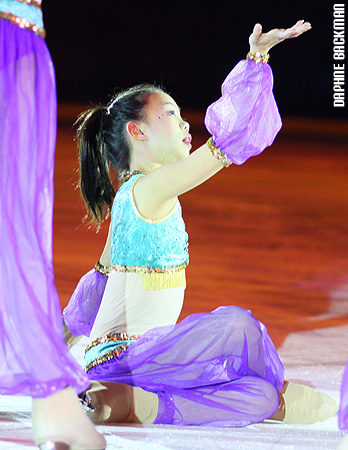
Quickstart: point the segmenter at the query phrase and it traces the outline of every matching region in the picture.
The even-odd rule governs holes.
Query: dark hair
[[[145,119],[145,107],[147,103],[149,94],[156,92],[164,92],[162,88],[149,84],[141,84],[116,94],[108,105],[95,107],[86,111],[80,115],[77,121],[79,125],[77,132],[77,139],[79,152],[80,174],[80,183],[81,193],[88,212],[96,223],[102,223],[105,207],[110,212],[115,194],[115,190],[110,179],[110,163],[119,174],[130,169],[130,146],[126,132],[126,126],[129,121],[140,121]]]

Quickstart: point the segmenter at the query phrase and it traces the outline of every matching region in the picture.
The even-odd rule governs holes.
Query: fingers
[[[300,36],[303,33],[311,29],[311,24],[308,22],[304,22],[304,20],[299,20],[293,27],[286,29],[280,29],[278,30],[279,34],[279,38],[283,40]]]
[[[257,23],[255,25],[252,33],[249,38],[250,47],[250,51],[253,52],[260,51],[262,54],[268,51],[274,46],[287,39],[294,38],[299,36],[303,33],[311,29],[311,24],[303,20],[299,20],[295,25],[290,28],[286,29],[274,29],[266,33],[262,33],[262,28],[261,24]]]
[[[259,40],[262,34],[262,28],[261,24],[258,23],[254,26],[252,34],[249,37],[249,43],[252,45],[256,44]]]
[[[253,34],[260,35],[261,35],[262,31],[262,25],[258,23],[256,23],[253,29]]]
[[[311,29],[311,24],[308,22],[304,22],[304,20],[300,20],[290,29],[292,32],[293,37],[302,34],[302,33]]]

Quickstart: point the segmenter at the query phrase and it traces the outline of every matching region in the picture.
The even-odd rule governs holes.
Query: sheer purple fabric
[[[222,96],[208,107],[205,118],[206,128],[213,137],[215,145],[221,149],[234,164],[243,164],[248,158],[259,154],[267,147],[271,145],[280,129],[282,124],[278,109],[273,94],[273,77],[271,67],[266,63],[256,63],[255,61],[243,60],[238,63],[225,80],[222,86]]]
[[[89,370],[88,374],[92,379],[118,382],[140,387],[148,391],[156,392],[159,397],[159,412],[155,423],[186,425],[242,426],[261,421],[272,416],[277,411],[279,404],[279,392],[283,386],[284,376],[284,369],[265,326],[252,316],[251,312],[235,306],[219,307],[213,312],[190,315],[180,323],[170,327],[160,327],[150,330],[129,346],[126,352]]]
[[[342,380],[341,388],[341,392],[340,405],[338,413],[339,428],[344,431],[348,432],[348,361],[347,361],[344,372]]]
[[[1,268],[0,273],[0,393],[28,395],[35,397],[45,397],[71,384],[80,393],[89,386],[88,377],[68,353],[64,343],[60,304],[55,287],[52,260],[52,225],[54,152],[56,136],[56,100],[54,70],[44,39],[5,20],[0,20],[0,117],[1,122],[0,145],[0,234],[1,238],[0,253]]]
[[[82,335],[89,336],[93,326],[105,289],[108,277],[93,268],[81,278],[66,308],[64,309],[63,314],[64,321],[67,327],[74,336],[78,336]]]

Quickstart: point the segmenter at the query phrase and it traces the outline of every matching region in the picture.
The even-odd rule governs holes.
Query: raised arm
[[[299,36],[312,27],[308,22],[299,21],[291,29],[275,29],[263,34],[261,24],[256,24],[249,38],[250,47],[249,60],[243,60],[234,68],[225,81],[222,87],[222,97],[208,108],[205,123],[213,138],[209,145],[205,144],[192,153],[188,157],[178,161],[161,166],[140,179],[135,188],[134,193],[137,206],[144,215],[155,219],[165,214],[172,206],[178,196],[194,188],[208,179],[224,167],[227,161],[237,164],[242,164],[251,156],[259,154],[272,143],[281,126],[281,122],[272,92],[273,84],[272,72],[268,64],[258,64],[272,47],[287,39]],[[227,157],[225,159],[218,150],[214,150],[214,143]]]

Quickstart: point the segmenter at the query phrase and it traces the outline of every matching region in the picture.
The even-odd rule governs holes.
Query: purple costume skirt
[[[52,228],[54,153],[56,137],[56,97],[54,68],[44,40],[40,37],[9,22],[0,19],[0,119],[1,123],[0,142],[0,234],[1,238],[0,253],[1,268],[0,273],[0,393],[27,395],[35,397],[45,397],[71,384],[79,393],[89,386],[88,377],[69,354],[64,343],[60,304],[55,286],[52,259]]]
[[[157,394],[159,398],[159,410],[155,424],[231,426],[243,426],[262,421],[272,416],[279,407],[279,392],[283,386],[284,376],[284,368],[264,325],[252,316],[251,312],[235,306],[219,307],[211,313],[192,314],[174,326],[154,328],[145,333],[118,356],[93,367],[87,372],[91,379],[102,381],[111,381],[136,386]]]

